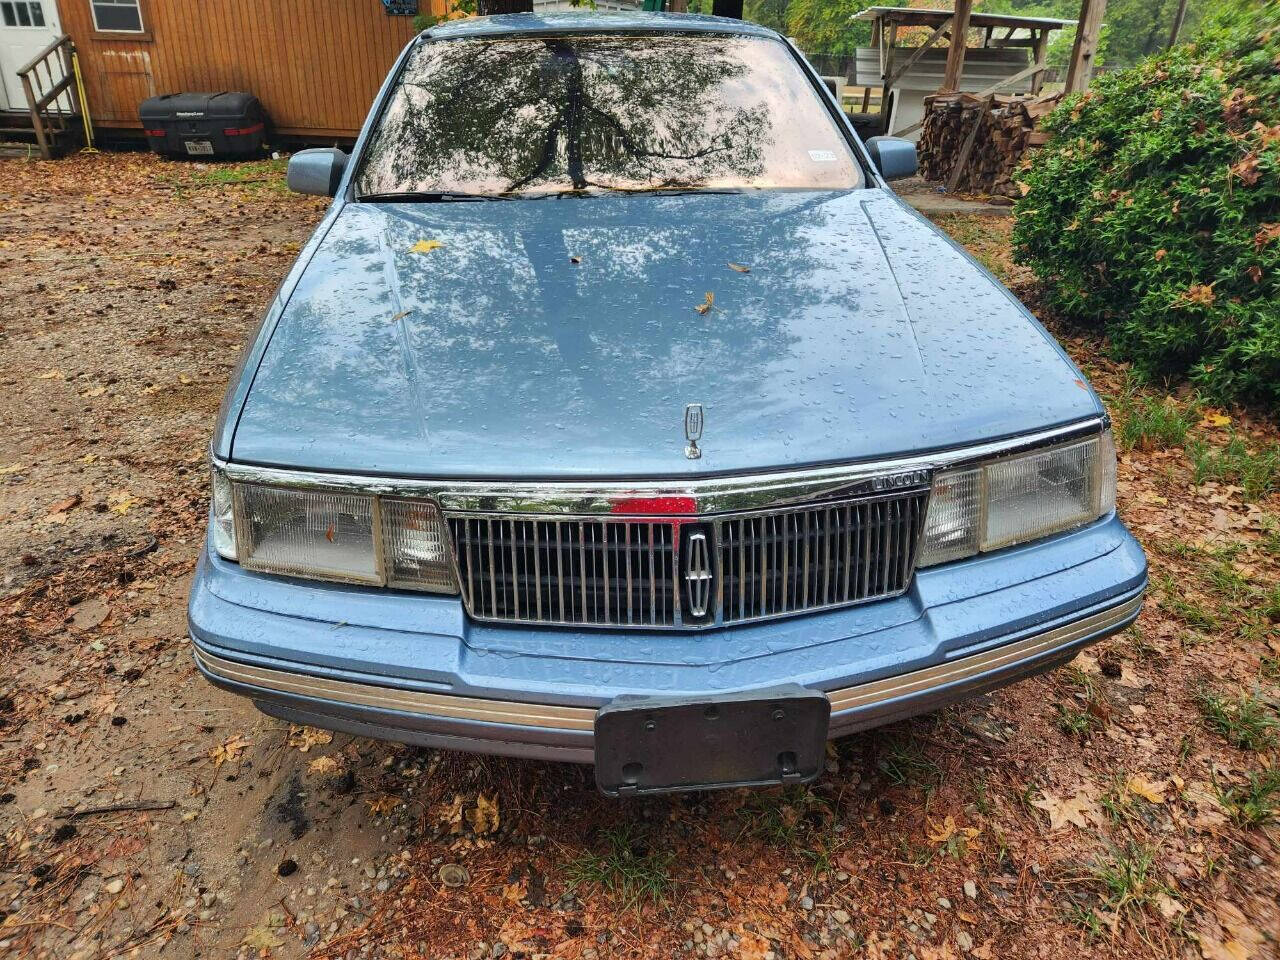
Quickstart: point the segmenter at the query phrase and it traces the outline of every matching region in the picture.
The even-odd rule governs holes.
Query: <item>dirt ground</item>
[[[598,796],[587,768],[452,755],[290,727],[203,683],[192,664],[185,634],[184,600],[205,527],[207,439],[236,354],[325,204],[284,193],[279,163],[212,167],[123,154],[0,164],[0,956],[45,958],[192,957],[442,958],[525,957],[961,958],[1186,957],[1231,960],[1280,956],[1280,797],[1275,726],[1280,666],[1280,516],[1274,427],[1247,411],[1218,411],[1133,384],[1093,339],[1065,332],[1064,341],[1112,402],[1127,448],[1120,463],[1120,509],[1151,555],[1153,588],[1138,624],[1055,673],[928,717],[833,744],[827,774],[809,790],[700,795],[622,804]],[[952,217],[943,224],[1035,306],[1035,286],[1008,261],[1008,219]]]

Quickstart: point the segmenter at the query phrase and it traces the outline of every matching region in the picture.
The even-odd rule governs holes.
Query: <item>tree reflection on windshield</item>
[[[771,187],[831,189],[859,186],[859,174],[847,145],[807,79],[781,43],[761,38],[725,36],[572,35],[568,36],[427,41],[414,52],[372,138],[356,183],[360,195],[399,193],[541,194],[587,190],[724,189]]]

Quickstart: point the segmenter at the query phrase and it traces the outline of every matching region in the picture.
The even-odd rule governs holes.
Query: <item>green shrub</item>
[[[1210,22],[1196,42],[1098,79],[1092,91],[1068,98],[1045,122],[1053,137],[1021,176],[1027,191],[1016,206],[1015,255],[1044,281],[1048,305],[1063,315],[1106,332],[1114,352],[1146,377],[1190,377],[1208,398],[1280,407],[1280,0],[1240,0]]]

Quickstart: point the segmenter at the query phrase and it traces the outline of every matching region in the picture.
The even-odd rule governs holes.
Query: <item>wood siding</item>
[[[138,105],[149,96],[180,92],[249,91],[260,97],[278,132],[293,135],[344,138],[356,136],[380,85],[398,54],[414,35],[411,16],[388,16],[379,0],[141,0],[145,33],[139,35],[99,33],[95,30],[89,0],[58,0],[63,30],[71,36],[78,51],[92,118],[100,127],[139,128]],[[446,0],[419,0],[422,12],[442,13]]]

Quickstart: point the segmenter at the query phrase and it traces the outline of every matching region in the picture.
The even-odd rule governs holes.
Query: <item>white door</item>
[[[28,109],[24,91],[16,71],[29,62],[61,34],[56,4],[56,0],[0,0],[0,71],[3,81],[0,85],[0,108],[24,111]],[[61,75],[61,64],[54,66],[53,76],[57,80]]]

